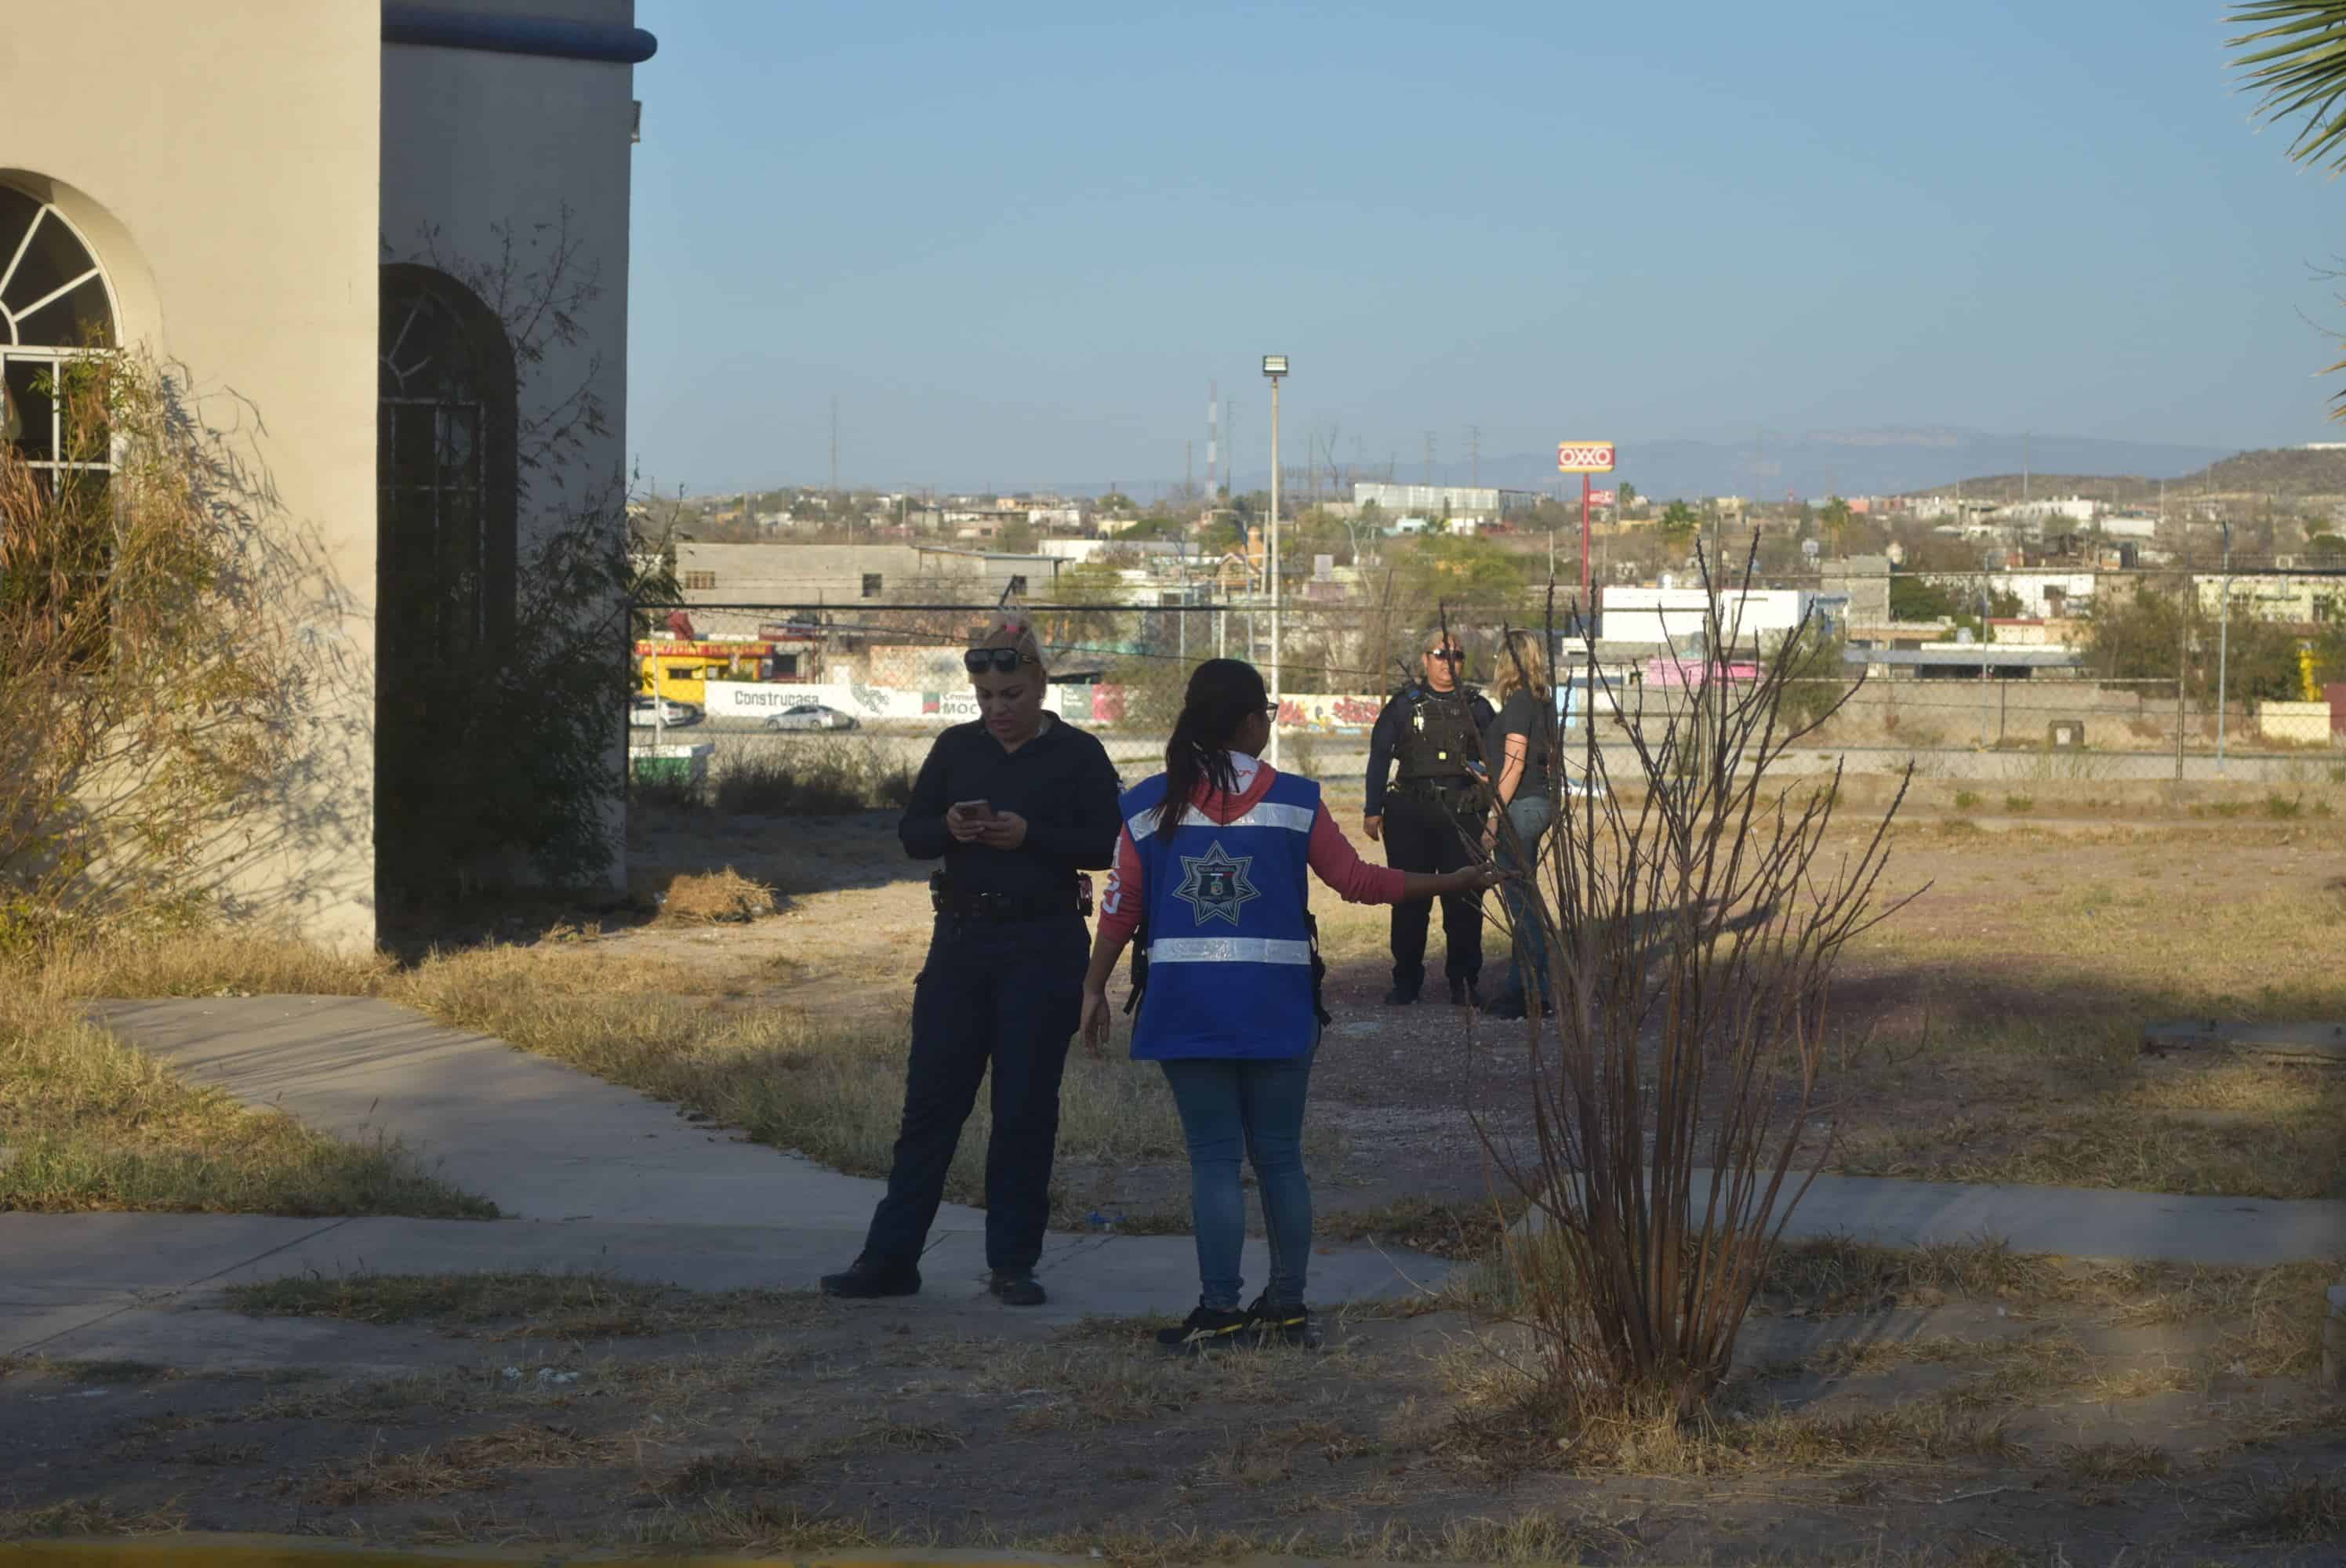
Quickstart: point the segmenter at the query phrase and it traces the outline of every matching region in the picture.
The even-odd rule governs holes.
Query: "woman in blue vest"
[[[1144,932],[1145,983],[1133,1033],[1133,1057],[1160,1063],[1180,1114],[1191,1162],[1193,1221],[1201,1278],[1200,1302],[1183,1325],[1158,1336],[1169,1349],[1203,1349],[1252,1336],[1307,1344],[1315,1339],[1303,1302],[1311,1232],[1311,1193],[1301,1162],[1301,1125],[1320,1021],[1306,868],[1351,902],[1386,903],[1493,888],[1501,874],[1487,864],[1446,873],[1403,872],[1363,861],[1333,822],[1315,782],[1260,762],[1276,713],[1259,671],[1240,660],[1210,659],[1194,670],[1167,753],[1167,768],[1122,797],[1124,824],[1085,983],[1083,1035],[1096,1054],[1110,1032],[1107,981],[1137,930]],[[1242,1154],[1252,1163],[1262,1197],[1271,1278],[1253,1305],[1239,1308],[1245,1214],[1239,1164]]]

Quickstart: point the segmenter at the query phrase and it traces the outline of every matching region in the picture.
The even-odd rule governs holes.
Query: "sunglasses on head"
[[[964,653],[964,667],[972,674],[984,673],[989,669],[1003,673],[1012,672],[1025,661],[1025,656],[1015,647],[968,649]]]

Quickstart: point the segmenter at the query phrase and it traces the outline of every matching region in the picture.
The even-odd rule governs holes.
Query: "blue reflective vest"
[[[1317,1037],[1307,891],[1309,842],[1321,801],[1319,784],[1309,779],[1276,772],[1264,797],[1236,820],[1221,825],[1190,806],[1169,840],[1158,830],[1157,809],[1164,798],[1165,777],[1157,774],[1124,795],[1120,805],[1143,869],[1148,980],[1134,1028],[1132,1054],[1137,1059],[1201,1058],[1283,1059],[1306,1054]]]

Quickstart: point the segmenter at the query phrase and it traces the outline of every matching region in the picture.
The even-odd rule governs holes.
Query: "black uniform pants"
[[[1032,1268],[1040,1257],[1046,1225],[1063,1066],[1080,1018],[1082,982],[1088,960],[1087,929],[1070,903],[1067,913],[1018,921],[941,915],[915,992],[904,1106],[887,1188],[872,1221],[862,1256],[876,1268],[892,1268],[917,1263],[939,1207],[963,1129],[990,1065],[992,1127],[985,1156],[986,1250],[990,1268]]]
[[[1481,859],[1467,836],[1480,839],[1483,818],[1470,791],[1412,789],[1406,783],[1395,786],[1386,799],[1382,830],[1389,865],[1406,871],[1438,872],[1459,870]],[[1474,983],[1482,968],[1482,912],[1479,894],[1463,893],[1442,897],[1447,979]],[[1394,986],[1413,993],[1422,987],[1433,901],[1420,900],[1394,903],[1390,922]],[[1457,809],[1465,807],[1471,814],[1462,819]]]

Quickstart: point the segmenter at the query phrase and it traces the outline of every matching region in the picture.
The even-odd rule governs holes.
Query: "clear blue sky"
[[[1283,430],[1339,430],[1339,457],[1417,463],[1429,428],[1449,461],[1478,423],[1485,456],[1535,451],[1563,437],[1749,439],[1751,432],[1917,424],[2258,447],[2326,437],[2323,326],[2346,326],[2316,268],[2346,247],[2346,187],[2288,163],[2284,131],[2255,128],[2227,70],[2221,8],[2171,0],[1975,0],[1958,5],[1683,0],[1675,5],[863,5],[765,0],[639,0],[660,50],[637,75],[645,136],[635,154],[629,445],[665,486],[825,478],[831,397],[838,396],[843,482],[968,487],[1178,481],[1188,439],[1203,465],[1208,379],[1239,401],[1239,463],[1262,472],[1269,407],[1259,354],[1290,353]]]

